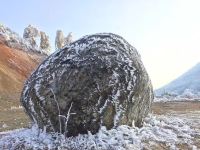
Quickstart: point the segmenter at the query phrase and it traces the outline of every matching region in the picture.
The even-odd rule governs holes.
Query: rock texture
[[[153,92],[151,82],[141,60],[140,56],[135,48],[128,43],[121,37],[117,35],[109,33],[101,33],[103,34],[98,34],[86,36],[58,51],[53,54],[43,62],[27,81],[21,96],[21,101],[27,113],[34,122],[41,128],[46,128],[50,131],[64,133],[68,136],[75,136],[79,134],[83,134],[89,132],[94,133],[98,132],[100,126],[104,126],[108,129],[122,125],[127,125],[131,126],[133,122],[138,127],[142,126],[144,116],[146,116],[150,109],[153,98]]]

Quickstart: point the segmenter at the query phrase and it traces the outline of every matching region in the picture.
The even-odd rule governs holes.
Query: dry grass
[[[1,96],[0,101],[0,132],[2,131],[11,130],[24,127],[27,127],[30,121],[28,117],[24,112],[24,111],[20,106],[19,108],[20,103],[13,100],[14,99],[2,98]]]
[[[160,115],[172,113],[172,114],[175,113],[182,113],[184,114],[190,112],[196,111],[200,111],[200,102],[196,101],[185,101],[181,102],[156,102],[153,104],[152,111],[154,113]]]

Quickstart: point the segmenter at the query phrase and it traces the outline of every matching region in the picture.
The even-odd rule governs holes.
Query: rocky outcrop
[[[38,30],[38,29],[30,25],[24,29],[23,39],[18,34],[14,32],[10,29],[9,28],[4,26],[5,25],[0,25],[0,37],[1,41],[9,47],[12,48],[29,52],[34,52],[38,53],[45,54],[49,55],[50,51],[51,50],[48,36],[43,32]]]
[[[30,45],[22,38],[15,32],[13,32],[10,28],[6,27],[5,26],[1,24],[0,27],[0,34],[1,42],[2,42],[6,45],[11,48],[20,49],[20,50],[29,51],[29,50],[32,51],[32,49]]]
[[[50,54],[51,50],[50,41],[49,40],[49,36],[46,35],[46,33],[41,31],[40,33],[41,37],[40,42],[40,49],[42,49],[46,54]]]
[[[68,45],[73,42],[73,38],[72,33],[71,31],[66,38],[64,40],[64,46]]]
[[[67,37],[64,37],[64,35],[62,31],[61,30],[57,30],[56,34],[55,43],[55,48],[57,49],[61,49],[65,47],[67,45],[71,43],[72,43],[73,39],[72,34],[72,32],[69,33]]]
[[[27,39],[30,38],[35,38],[40,36],[40,31],[36,28],[31,25],[30,25],[24,29],[23,38]]]
[[[62,31],[61,30],[57,30],[56,34],[55,43],[55,49],[61,49],[64,45],[64,35]]]
[[[36,28],[31,25],[30,25],[24,29],[23,38],[27,40],[33,48],[38,49],[38,43],[39,45],[38,40],[40,37],[40,31]]]
[[[23,38],[27,40],[31,46],[32,47],[42,52],[42,53],[49,54],[50,54],[51,48],[49,40],[49,38],[46,34],[45,32],[41,31],[40,31],[36,28],[31,25],[30,25],[24,29],[24,31]]]
[[[141,60],[140,56],[135,48],[133,47],[121,37],[114,34],[105,33],[101,34],[98,34],[86,36],[72,43],[61,50],[56,52],[45,60],[27,81],[22,92],[21,101],[27,113],[33,121],[35,123],[41,128],[47,128],[47,131],[51,131],[63,133],[68,136],[75,136],[79,134],[84,134],[90,131],[93,133],[97,133],[100,127],[104,125],[108,129],[122,125],[127,125],[131,126],[133,122],[138,127],[142,126],[144,117],[146,116],[150,109],[153,98],[153,91],[151,82]]]

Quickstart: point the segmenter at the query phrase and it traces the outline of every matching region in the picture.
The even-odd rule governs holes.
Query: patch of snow
[[[3,128],[7,128],[8,126],[8,125],[4,123],[2,126]]]
[[[7,148],[14,149],[18,146],[21,145],[25,147],[25,149],[69,149],[80,150],[84,149],[91,150],[105,150],[109,149],[118,150],[136,150],[145,148],[147,149],[151,149],[151,147],[157,143],[161,143],[170,149],[178,149],[176,144],[185,144],[195,150],[198,147],[194,145],[193,140],[197,135],[200,136],[200,132],[193,129],[188,126],[184,120],[175,117],[163,116],[157,116],[149,115],[145,120],[143,128],[131,127],[123,125],[113,129],[109,130],[102,126],[98,133],[93,135],[89,132],[84,135],[78,135],[77,137],[73,137],[65,138],[64,135],[60,135],[56,133],[48,133],[37,128],[37,126],[34,126],[30,129],[24,129],[12,132],[10,132],[0,140],[0,149]]]
[[[11,109],[12,110],[16,110],[23,109],[23,108],[20,104],[19,106],[15,107],[17,106],[11,106],[10,110]]]
[[[21,37],[20,35],[13,31],[9,28],[1,24],[0,25],[0,35],[3,36],[6,41],[8,46],[12,48],[20,49],[26,51],[38,52],[41,53],[46,54],[45,51],[44,51],[37,46],[33,47],[28,40]],[[37,38],[37,42],[38,44],[38,40]]]

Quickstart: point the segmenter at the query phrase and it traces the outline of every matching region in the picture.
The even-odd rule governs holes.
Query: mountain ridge
[[[178,95],[184,94],[184,92],[188,92],[189,91],[193,93],[194,94],[198,94],[200,91],[200,62],[198,63],[190,69],[180,76],[166,85],[156,90],[155,91],[156,95],[160,96],[166,93],[168,93]]]

